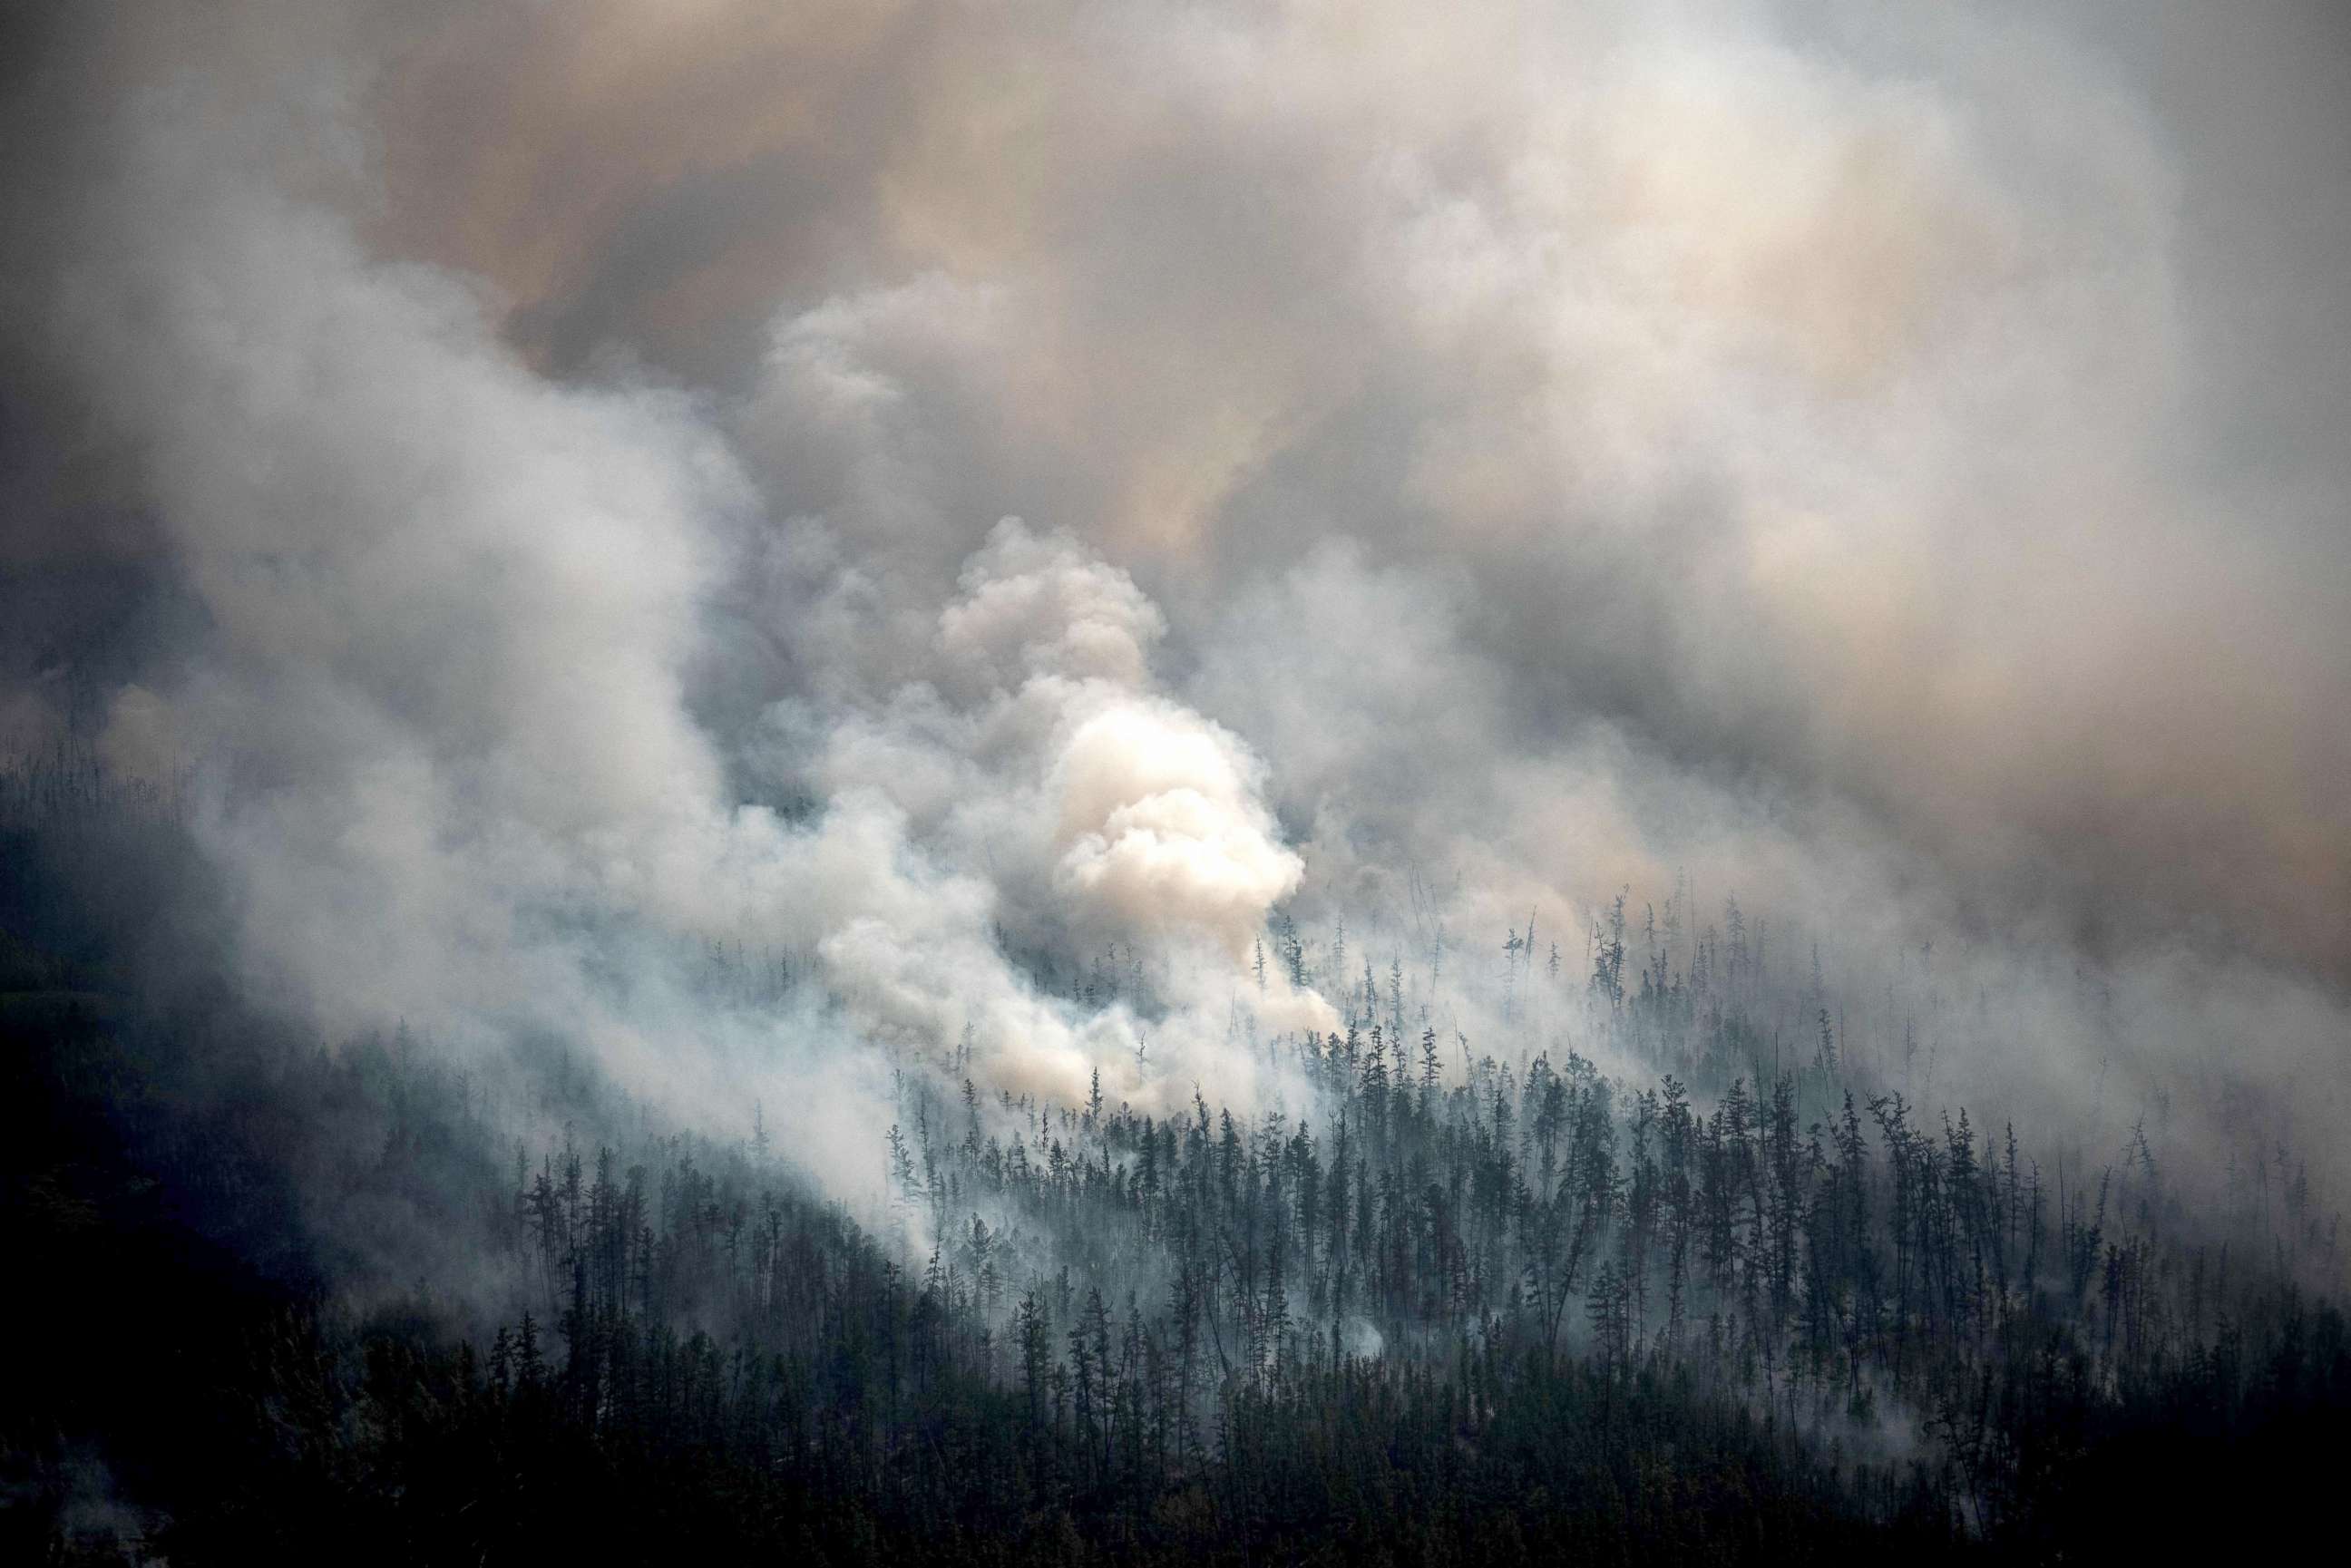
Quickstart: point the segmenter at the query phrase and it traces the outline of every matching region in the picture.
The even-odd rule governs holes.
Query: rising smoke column
[[[2342,110],[2323,78],[2332,39],[2289,17],[2219,32],[2183,11],[2119,29],[2095,11],[1886,19],[1877,10],[1495,6],[1430,27],[1421,8],[1097,6],[917,13],[883,5],[646,7],[98,7],[18,22],[5,265],[9,396],[41,434],[11,448],[11,562],[121,553],[193,605],[108,700],[107,753],[135,768],[184,751],[209,782],[204,833],[243,889],[240,938],[254,987],[329,1018],[409,1016],[430,993],[486,1039],[544,1022],[596,1038],[600,1060],[722,1117],[777,1025],[714,1016],[689,980],[707,942],[810,953],[841,1001],[839,1040],[802,1019],[803,1065],[867,1039],[928,1051],[971,1021],[1006,1078],[1057,1095],[1151,1031],[1170,1053],[1222,1045],[1234,935],[1273,898],[1323,926],[1349,907],[1397,928],[1415,886],[1460,887],[1454,927],[1480,933],[1670,885],[1681,866],[1827,941],[1832,969],[1957,938],[2137,995],[2152,1071],[2216,1060],[2339,1095],[2350,675],[2338,408]],[[1003,960],[998,933],[1074,957],[1113,934],[1157,957],[1167,1019],[1069,1018]],[[2086,1099],[2105,1076],[2097,1032],[2053,1026],[2012,1061]],[[37,723],[53,689],[26,680],[5,710]]]

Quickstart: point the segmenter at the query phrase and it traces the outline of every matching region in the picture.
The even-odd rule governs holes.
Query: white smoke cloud
[[[1297,887],[1303,867],[1298,856],[1280,843],[1275,826],[1252,789],[1255,768],[1228,733],[1180,707],[1128,706],[1106,708],[1078,725],[1056,763],[1067,849],[1056,868],[1057,880],[1143,929],[1194,926],[1216,936],[1235,955],[1263,926],[1268,911]]]
[[[1124,572],[1092,560],[1071,539],[1040,539],[1014,521],[999,525],[961,575],[962,596],[939,617],[938,647],[951,670],[1004,688],[1026,677],[1054,676],[1138,686],[1145,680],[1151,651],[1166,631],[1164,618]]]
[[[690,709],[691,672],[713,654],[712,604],[760,524],[758,501],[706,405],[636,382],[567,387],[532,371],[499,340],[475,293],[443,273],[371,258],[346,220],[250,177],[166,100],[124,137],[95,244],[68,277],[63,319],[94,402],[141,454],[140,486],[209,622],[200,653],[162,691],[124,690],[105,743],[151,772],[167,743],[194,755],[208,791],[199,830],[235,882],[240,956],[257,992],[339,1032],[409,1019],[468,1050],[535,1030],[575,1042],[628,1089],[701,1123],[727,1126],[759,1099],[782,1138],[852,1192],[889,1109],[879,1086],[894,1054],[935,1060],[967,1040],[983,1084],[1073,1103],[1098,1071],[1120,1095],[1174,1103],[1203,1077],[1246,1103],[1257,1068],[1230,1065],[1226,1016],[1194,1018],[1204,956],[1226,966],[1301,873],[1257,793],[1263,769],[1234,737],[1156,690],[1149,666],[1165,619],[1131,580],[1065,538],[1000,525],[914,650],[931,674],[815,720],[825,798],[802,825],[732,798],[724,748]],[[998,947],[1004,923],[1069,925],[1143,951],[1172,1009],[1144,1023],[1129,1005],[1094,1013],[1042,996]],[[774,1017],[695,994],[695,962],[709,947],[786,954],[810,976],[810,998]],[[786,326],[778,375],[847,405],[882,392],[845,359],[819,377]]]
[[[1298,889],[1304,869],[1263,801],[1264,767],[1237,737],[1155,689],[1148,664],[1165,622],[1131,580],[1064,536],[1043,536],[1007,518],[967,564],[935,629],[936,681],[910,684],[853,717],[821,727],[810,773],[831,794],[864,793],[891,804],[922,853],[987,894],[962,919],[967,955],[936,973],[939,940],[869,928],[860,945],[871,966],[891,968],[891,993],[935,1013],[927,1027],[935,1042],[948,1038],[961,997],[987,996],[972,1024],[1000,1077],[1063,1097],[1093,1070],[1140,1104],[1183,1099],[1194,1076],[1247,1084],[1258,1070],[1237,1063],[1223,1016],[1250,945],[1274,907]],[[1146,1025],[1123,1010],[1080,1026],[1035,1002],[1004,974],[971,975],[1003,961],[985,950],[985,935],[1007,926],[1034,940],[1096,952],[1106,944],[1143,956],[1168,1015]],[[1283,1027],[1321,1026],[1335,1016],[1323,1003],[1284,988],[1264,1004]],[[1158,1042],[1159,1081],[1129,1060],[1146,1031]],[[828,937],[828,964],[849,947]]]
[[[1567,935],[1622,887],[1656,897],[1682,868],[1859,956],[1951,932],[2251,1008],[2243,953],[2290,972],[2297,1066],[2342,1081],[2319,1047],[2342,975],[2348,741],[2339,441],[2244,444],[2319,399],[2263,390],[2229,353],[2232,270],[2295,267],[2198,218],[2199,158],[2117,44],[2071,16],[1886,17],[1878,8],[1484,6],[1432,26],[1421,5],[961,9],[901,30],[857,5],[812,7],[790,27],[732,3],[660,26],[627,0],[525,10],[223,7],[204,28],[106,12],[26,82],[61,126],[0,240],[7,339],[63,427],[86,415],[102,480],[61,459],[37,532],[141,532],[203,623],[112,703],[108,755],[151,773],[183,747],[210,781],[206,840],[234,875],[251,980],[330,1019],[447,1014],[453,1037],[549,1028],[586,1039],[624,1081],[712,1116],[970,1035],[989,1082],[1070,1100],[1100,1071],[1114,1095],[1283,1095],[1247,1032],[1328,1024],[1323,998],[1243,976],[1268,914],[1366,912],[1382,957],[1452,942],[1484,968],[1530,911]],[[698,999],[688,974],[709,943],[790,953],[823,1005],[766,1019]],[[1023,964],[1089,965],[1113,943],[1146,984],[1094,1013],[1040,994]],[[2046,1080],[2095,1095],[2100,1050],[2062,1023]],[[829,1111],[796,1132],[854,1162]],[[2179,981],[2183,947],[2229,980]]]

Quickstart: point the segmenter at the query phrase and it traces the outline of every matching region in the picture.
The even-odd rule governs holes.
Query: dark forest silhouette
[[[2351,1396],[2351,1338],[2322,1288],[2342,1273],[2335,1218],[2283,1150],[2217,1213],[2162,1166],[2145,1134],[2063,1173],[2029,1126],[1917,1104],[1845,1045],[1825,1005],[1799,1051],[1761,1028],[1808,988],[1770,981],[1735,902],[1708,931],[1629,937],[1622,902],[1587,935],[1585,968],[1514,929],[1502,947],[1515,1005],[1580,1007],[1612,1055],[1651,1066],[1636,1082],[1573,1053],[1502,1060],[1414,1017],[1402,959],[1349,977],[1343,937],[1313,951],[1285,925],[1262,956],[1344,998],[1343,1029],[1257,1041],[1313,1083],[1311,1110],[1240,1117],[1203,1087],[1178,1114],[989,1095],[955,1057],[901,1074],[898,1119],[871,1151],[889,1191],[889,1223],[869,1228],[814,1194],[758,1115],[732,1139],[654,1129],[554,1049],[530,1070],[543,1115],[576,1127],[535,1148],[505,1143],[475,1082],[405,1031],[324,1049],[249,1013],[220,980],[197,863],[168,797],[121,793],[63,754],[7,776],[0,986],[16,1354],[1,1432],[9,1560],[527,1562],[566,1560],[1455,1562],[1815,1559],[1876,1552],[2078,1561],[2213,1531],[2248,1539],[2315,1511]],[[525,1304],[504,1322],[469,1318],[467,1279],[352,1291],[355,1247],[397,1219]],[[789,991],[792,967],[716,953],[711,984]],[[1083,1002],[1143,982],[1111,956],[1059,977]]]

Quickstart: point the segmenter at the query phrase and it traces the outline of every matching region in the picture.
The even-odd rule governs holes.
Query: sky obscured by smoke
[[[120,769],[193,769],[203,835],[238,889],[239,944],[256,987],[340,1021],[433,1014],[457,1030],[558,1024],[688,1104],[739,1108],[743,1060],[849,1073],[833,1038],[973,1047],[992,1080],[1068,1101],[1094,1071],[1138,1102],[1278,1092],[1228,1041],[1230,1001],[1270,911],[1359,918],[1396,944],[1433,895],[1478,953],[1540,907],[1579,962],[1586,918],[1620,888],[1661,900],[1681,869],[1855,960],[1932,941],[2137,981],[2168,1063],[2253,1049],[2341,1093],[2351,898],[2351,26],[2326,6],[1995,5],[1891,17],[1876,5],[914,5],[583,3],[15,7],[5,26],[0,408],[6,724],[32,736],[78,705]],[[711,942],[802,956],[841,1006],[826,1021],[709,1017],[684,977]],[[1040,999],[1005,953],[1107,946],[1151,959],[1154,1004],[1083,1019]],[[1275,979],[1266,1028],[1318,1027],[1332,1010]]]

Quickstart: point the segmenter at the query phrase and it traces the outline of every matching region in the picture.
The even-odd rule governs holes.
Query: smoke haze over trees
[[[229,1561],[306,1552],[303,1521],[353,1510],[388,1560],[525,1559],[600,1535],[599,1496],[643,1499],[627,1550],[1038,1556],[1496,1555],[2074,1552],[2133,1474],[2191,1475],[2211,1452],[2284,1487],[2351,1396],[2337,1232],[2351,1090],[2350,26],[2326,6],[1497,6],[258,4],[196,5],[16,5],[0,23],[0,1016],[11,1043],[10,1208],[45,1269],[36,1320],[63,1348],[1,1412],[9,1529],[45,1549]],[[95,1304],[179,1291],[188,1312],[164,1329]]]

